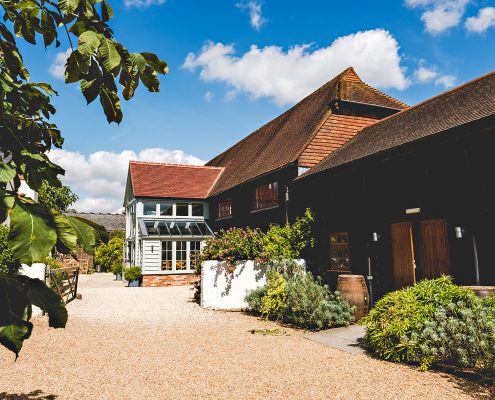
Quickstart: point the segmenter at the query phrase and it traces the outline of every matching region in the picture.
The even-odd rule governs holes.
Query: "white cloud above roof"
[[[478,33],[482,33],[491,27],[495,27],[495,7],[487,7],[479,10],[476,16],[469,17],[466,21],[465,26],[468,31]]]
[[[56,149],[52,150],[49,155],[51,160],[65,169],[66,173],[62,180],[64,184],[69,186],[80,198],[72,207],[81,212],[121,212],[125,188],[129,161],[134,160],[171,163],[202,165],[204,161],[181,150],[171,150],[160,148],[147,148],[137,153],[131,150],[125,150],[119,153],[106,151],[97,151],[87,156],[78,152]]]
[[[133,7],[138,8],[147,8],[151,6],[164,4],[167,0],[124,0],[124,3],[126,7],[131,8]]]
[[[69,47],[65,52],[58,52],[55,56],[54,62],[49,66],[49,72],[53,77],[57,79],[64,80],[65,78],[65,66],[66,62],[72,51]]]
[[[199,69],[201,80],[211,82],[222,82],[228,85],[231,93],[228,98],[233,98],[232,92],[246,94],[253,99],[264,97],[270,98],[278,105],[292,104],[300,100],[349,66],[353,66],[364,81],[379,88],[406,89],[411,83],[401,62],[398,43],[390,33],[382,28],[355,33],[337,38],[328,47],[314,48],[308,44],[297,45],[285,50],[281,47],[272,45],[260,48],[254,45],[242,55],[236,57],[234,45],[230,44],[207,42],[199,53],[189,53],[182,67],[192,71]]]
[[[261,7],[262,7],[261,3],[253,0],[249,1],[236,3],[236,7],[242,10],[248,10],[250,19],[250,24],[255,30],[259,31],[262,25],[263,25],[268,21],[263,17]]]
[[[421,18],[425,26],[426,31],[432,34],[438,34],[443,32],[460,24],[468,4],[472,0],[405,0],[406,5],[412,8],[421,8],[423,11]]]

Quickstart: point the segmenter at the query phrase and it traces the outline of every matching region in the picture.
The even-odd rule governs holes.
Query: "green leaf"
[[[11,195],[7,195],[4,189],[0,188],[0,223],[3,223],[7,218],[10,212],[14,205],[15,200],[15,196]]]
[[[74,228],[69,221],[67,216],[52,209],[51,212],[55,223],[55,227],[57,235],[57,247],[61,252],[65,253],[76,254],[77,242],[78,237],[77,236]]]
[[[67,60],[66,66],[65,77],[65,83],[71,83],[79,81],[81,78],[81,74],[83,75],[88,73],[91,62],[90,63],[91,58],[89,56],[85,56],[81,55],[79,51],[76,50],[71,53]]]
[[[101,4],[101,9],[102,17],[103,21],[107,22],[108,21],[112,18],[113,18],[114,14],[113,10],[109,3],[107,1],[103,1]]]
[[[89,225],[87,223],[76,217],[68,216],[67,218],[69,222],[72,226],[77,236],[77,244],[82,247],[85,252],[89,254],[93,254],[96,243],[96,238],[94,229]]]
[[[60,0],[59,3],[60,8],[64,13],[65,14],[70,14],[74,12],[77,8],[79,4],[79,0]]]
[[[8,183],[11,182],[16,175],[16,169],[0,161],[0,182],[4,183]]]
[[[47,256],[56,244],[57,236],[53,217],[47,208],[36,203],[24,199],[16,198],[15,202],[11,215],[11,227],[8,242],[11,249],[15,257],[24,263],[30,265],[34,262],[40,262]]]
[[[160,83],[157,77],[157,73],[148,66],[147,66],[141,76],[141,80],[143,84],[147,87],[150,92],[158,92]]]
[[[149,65],[156,71],[159,73],[163,74],[167,74],[169,71],[167,63],[162,60],[159,59],[155,54],[146,52],[141,53],[141,54]]]
[[[102,87],[100,90],[100,101],[105,113],[108,122],[115,122],[120,123],[122,119],[122,113],[120,105],[120,100],[116,94],[116,93],[106,88]]]
[[[83,94],[86,99],[88,105],[89,104],[95,100],[99,93],[100,88],[101,84],[101,79],[97,78],[96,78],[89,81],[84,79],[80,79],[80,87]]]
[[[64,328],[66,324],[68,317],[67,311],[63,302],[59,295],[49,288],[45,283],[38,279],[31,278],[20,275],[15,277],[22,285],[23,289],[23,293],[25,293],[28,300],[31,304],[40,308],[48,314],[49,320],[49,326],[55,328]]]
[[[103,36],[93,31],[86,31],[81,34],[78,39],[78,50],[80,54],[84,57],[84,56],[88,57],[94,54],[98,48],[100,44]]]
[[[137,69],[138,73],[142,73],[146,67],[146,61],[144,57],[139,53],[130,53],[129,57],[131,61],[131,73],[133,69]]]
[[[99,53],[102,59],[102,63],[106,71],[110,72],[121,64],[121,57],[112,41],[106,38],[103,38],[99,47]]]

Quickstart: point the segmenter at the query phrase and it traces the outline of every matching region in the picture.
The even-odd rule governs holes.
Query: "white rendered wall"
[[[202,263],[201,272],[201,306],[205,308],[224,310],[243,310],[249,308],[244,299],[247,293],[266,284],[266,268],[252,261],[239,261],[235,270],[233,273],[226,272],[227,266],[226,262],[215,261],[210,260]],[[304,266],[305,264],[304,260],[296,260],[298,264]]]
[[[19,273],[26,276],[39,279],[44,282],[45,280],[45,272],[46,266],[42,263],[34,263],[30,266],[22,263],[22,267],[19,269]],[[34,305],[32,308],[32,316],[37,317],[42,315],[42,310]]]

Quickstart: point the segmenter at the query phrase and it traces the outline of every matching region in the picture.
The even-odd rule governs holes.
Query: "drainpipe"
[[[472,237],[473,253],[475,270],[475,274],[476,286],[480,286],[479,269],[479,264],[477,246],[475,236],[473,233]]]
[[[289,186],[287,185],[284,187],[286,188],[285,195],[285,210],[286,224],[290,223],[289,222]]]

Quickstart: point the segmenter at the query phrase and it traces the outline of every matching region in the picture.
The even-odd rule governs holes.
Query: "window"
[[[172,216],[173,214],[173,203],[167,202],[159,202],[159,205],[160,215],[165,216]]]
[[[330,265],[329,269],[339,271],[350,271],[350,260],[349,243],[349,239],[348,232],[331,233],[329,237],[330,251]]]
[[[204,212],[202,203],[192,203],[192,216],[203,216],[203,212]]]
[[[171,271],[172,269],[173,258],[172,241],[163,241],[162,244],[162,255],[161,270],[167,271]]]
[[[189,204],[185,203],[177,203],[176,206],[176,215],[179,216],[187,216],[189,215],[188,211],[189,207]]]
[[[195,269],[197,264],[197,257],[199,256],[201,249],[201,242],[199,241],[191,241],[190,244],[190,267],[191,269]]]
[[[218,218],[226,218],[231,216],[232,214],[232,206],[231,199],[230,197],[219,201],[218,206]]]
[[[258,210],[273,207],[278,205],[278,183],[276,182],[271,183],[260,186],[255,189],[254,206],[254,210]]]
[[[183,241],[177,241],[176,244],[176,270],[186,270],[187,268],[187,242]]]
[[[156,202],[152,202],[147,201],[143,202],[143,215],[156,215]]]

